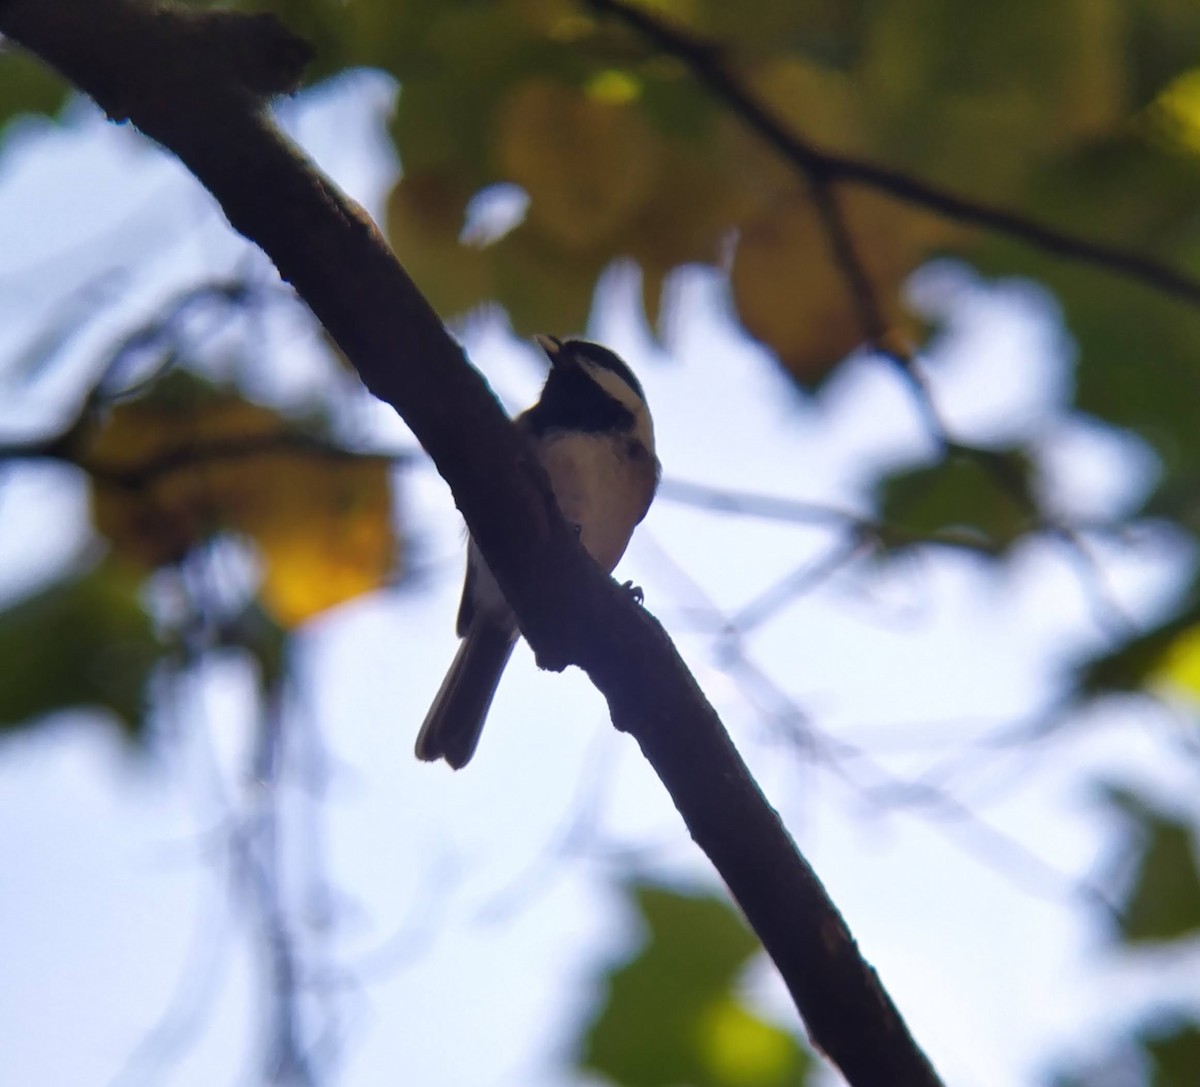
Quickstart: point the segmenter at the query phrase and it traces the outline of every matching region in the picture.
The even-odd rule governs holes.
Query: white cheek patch
[[[653,428],[645,401],[614,371],[586,360],[581,363],[588,374],[605,392],[633,414],[635,418],[634,434],[650,452],[654,451]]]
[[[588,374],[606,393],[632,412],[642,405],[641,399],[625,381],[613,371],[605,367],[597,365],[585,360],[582,365]]]

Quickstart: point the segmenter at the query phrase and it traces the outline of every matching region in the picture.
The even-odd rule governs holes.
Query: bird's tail
[[[460,769],[470,760],[475,750],[501,675],[514,646],[516,632],[478,617],[468,630],[420,729],[415,746],[415,755],[426,762],[444,758],[453,769]]]

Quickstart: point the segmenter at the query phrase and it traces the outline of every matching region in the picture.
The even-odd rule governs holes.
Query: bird
[[[577,533],[585,550],[609,574],[625,551],[635,527],[645,518],[657,488],[661,468],[656,455],[653,424],[642,386],[628,365],[616,353],[592,341],[538,334],[534,338],[549,359],[549,372],[537,402],[517,417],[514,424],[527,436],[548,476],[561,512]],[[418,732],[415,756],[424,761],[444,760],[454,769],[461,769],[473,757],[491,704],[519,633],[513,612],[474,541],[468,540],[467,567],[456,628],[461,644]]]

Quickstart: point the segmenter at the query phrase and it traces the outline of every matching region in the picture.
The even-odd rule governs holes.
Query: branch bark
[[[179,157],[217,199],[233,227],[264,249],[351,360],[367,387],[401,414],[449,484],[469,526],[512,604],[542,667],[582,666],[608,700],[615,726],[633,735],[669,791],[693,837],[715,865],[780,971],[816,1043],[856,1087],[935,1087],[940,1081],[857,946],[833,903],[754,782],[716,715],[659,625],[589,560],[558,511],[544,475],[490,393],[367,217],[282,138],[264,114],[260,94],[290,87],[304,46],[274,24],[127,0],[0,0],[0,31],[37,53],[118,119],[126,118]]]

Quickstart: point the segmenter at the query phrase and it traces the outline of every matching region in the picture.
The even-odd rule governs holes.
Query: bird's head
[[[540,334],[534,337],[549,359],[551,367],[536,411],[540,416],[541,429],[573,428],[590,432],[619,431],[633,433],[652,444],[649,414],[642,386],[628,365],[612,351],[598,344],[582,339],[564,339]]]

